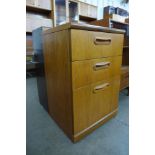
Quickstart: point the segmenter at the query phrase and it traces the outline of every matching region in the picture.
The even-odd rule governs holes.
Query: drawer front
[[[86,85],[100,81],[102,81],[113,77],[120,76],[120,70],[122,58],[121,56],[115,56],[117,57],[112,57],[97,59],[88,60],[80,61],[76,61],[72,62],[72,77],[73,81],[72,85],[73,89],[76,89]]]
[[[74,124],[74,134],[76,134],[85,129],[89,127],[93,124],[101,119],[109,113],[115,108],[116,109],[118,105],[118,93],[117,88],[119,91],[119,84],[118,82],[116,83],[108,81],[105,80],[105,81],[100,82],[77,89],[73,91],[73,96]],[[114,93],[116,89],[117,93]]]
[[[99,32],[90,31],[80,30],[73,30],[72,28],[71,33],[71,41],[72,57],[72,61],[79,60],[84,60],[89,59],[106,57],[111,56],[115,56],[122,55],[123,43],[124,34],[118,34]]]

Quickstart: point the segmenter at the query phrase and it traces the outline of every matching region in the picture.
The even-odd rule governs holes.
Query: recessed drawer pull
[[[111,42],[111,38],[107,38],[99,37],[95,37],[94,44],[97,45],[109,45]]]
[[[109,87],[110,84],[109,83],[106,83],[99,85],[94,88],[93,92],[96,93],[103,90],[108,87]]]
[[[101,62],[97,63],[93,66],[94,70],[104,69],[109,67],[111,63],[109,62]]]

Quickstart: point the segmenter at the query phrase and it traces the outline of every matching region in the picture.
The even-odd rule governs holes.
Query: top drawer
[[[72,29],[71,32],[71,41],[72,57],[72,61],[79,60],[84,60],[89,59],[106,57],[113,56],[122,55],[123,41],[124,36],[123,34],[119,34],[100,32],[90,31],[80,30],[76,30]]]

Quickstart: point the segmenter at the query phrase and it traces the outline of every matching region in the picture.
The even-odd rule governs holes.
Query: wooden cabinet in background
[[[26,58],[27,62],[26,71],[33,69],[33,73],[35,70],[35,74],[38,68],[38,64],[34,58],[34,53],[32,37],[32,31],[37,28],[40,27],[44,26],[47,27],[53,27],[53,23],[52,22],[54,21],[53,2],[55,0],[26,0]],[[32,61],[34,62],[29,62]]]
[[[52,6],[51,0],[38,0],[38,6],[42,8],[44,8],[50,10],[51,10]]]
[[[55,15],[54,21],[55,25],[54,26],[62,25],[62,24],[70,22],[75,22],[79,23],[86,22],[84,23],[89,22],[97,19],[97,9],[98,7],[92,4],[88,4],[87,2],[82,2],[78,0],[55,0],[54,3],[54,7],[52,7],[56,9],[54,9]]]
[[[34,14],[27,14],[26,17],[26,32],[32,32],[33,30],[42,26],[48,27],[52,27],[52,20],[50,19],[44,18]]]
[[[107,19],[111,18],[115,20],[119,20],[124,22],[125,21],[125,17],[126,19],[129,15],[128,11],[125,10],[118,7],[114,8],[116,7],[110,6],[106,6],[108,7],[104,7],[104,13],[103,11],[104,16],[102,17],[105,19]]]
[[[44,32],[44,49],[45,71],[47,85],[48,103],[48,110],[50,115],[63,130],[74,143],[88,134],[111,118],[115,116],[118,110],[118,102],[120,82],[120,70],[121,66],[124,31],[122,30],[91,26],[87,24],[80,25],[80,24],[67,23],[67,24],[50,29]]]
[[[80,6],[79,11],[80,9],[79,14],[83,16],[88,16],[88,4],[84,3],[80,3]]]
[[[121,71],[121,79],[120,86],[120,90],[124,90],[122,89],[129,87],[129,66],[122,66]]]
[[[34,7],[43,9],[47,10],[51,10],[52,6],[51,0],[26,0],[26,5],[30,7]]]
[[[106,6],[105,8],[104,6],[103,18],[106,19],[104,18],[109,18],[109,15],[114,14],[116,14],[116,10],[115,7],[111,6]]]
[[[87,17],[96,18],[97,18],[97,7],[86,3],[80,2],[78,3],[80,3],[79,6],[80,6],[79,11],[79,15]]]
[[[36,0],[26,0],[26,5],[31,5],[36,6],[37,4],[36,5]]]
[[[79,13],[78,15],[79,11],[78,13],[78,7],[79,3],[73,0],[69,0],[68,10],[69,8],[68,15],[69,19],[67,20],[70,22],[77,22],[79,19]]]
[[[88,8],[88,16],[93,18],[97,18],[97,7],[95,6],[89,5]]]

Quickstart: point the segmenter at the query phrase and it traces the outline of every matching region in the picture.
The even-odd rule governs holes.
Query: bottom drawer
[[[107,80],[96,83],[77,89],[73,91],[73,96],[74,124],[74,134],[76,134],[92,125],[93,124],[101,119],[109,113],[114,110],[118,107],[118,98],[120,82],[120,78],[119,77],[112,80]]]

